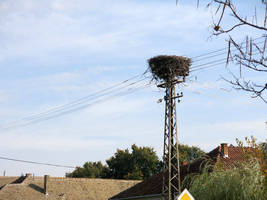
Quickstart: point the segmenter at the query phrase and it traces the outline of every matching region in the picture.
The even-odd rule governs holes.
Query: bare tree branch
[[[249,39],[247,35],[244,43],[246,44],[246,49],[240,44],[239,44],[229,35],[227,59],[226,63],[228,66],[231,57],[233,62],[239,66],[239,75],[240,79],[233,75],[233,80],[229,80],[223,79],[229,83],[233,85],[235,89],[242,90],[251,93],[253,98],[258,98],[262,99],[267,104],[267,97],[264,97],[264,93],[267,92],[267,77],[264,84],[258,84],[248,80],[241,79],[242,75],[242,68],[246,68],[246,69],[261,73],[267,73],[267,67],[266,60],[267,62],[267,57],[265,57],[265,52],[267,44],[267,37],[263,35],[264,41],[263,47],[255,43],[252,38]],[[214,27],[214,31],[213,35],[228,34],[230,34],[237,28],[243,26],[247,26],[251,28],[256,29],[265,33],[267,30],[266,26],[267,22],[267,3],[265,3],[265,18],[264,16],[263,26],[258,25],[257,10],[255,6],[252,22],[248,22],[247,17],[241,17],[238,13],[231,0],[213,0],[213,2],[218,4],[218,7],[215,13],[215,15],[221,10],[218,21]],[[226,29],[220,25],[221,24],[226,12],[224,12],[228,9],[232,15],[230,15],[238,21],[230,27]],[[233,54],[233,51],[238,52]]]
[[[220,17],[219,22],[220,24],[222,19],[224,16],[226,6],[228,8],[229,8],[234,17],[239,20],[239,21],[238,25],[234,25],[232,28],[225,32],[229,32],[237,27],[242,25],[246,25],[254,28],[267,31],[267,28],[264,26],[260,26],[256,24],[248,22],[247,19],[244,19],[238,14],[231,1],[229,0],[223,1],[215,0],[213,1],[219,4],[225,6],[222,8],[224,8]],[[214,28],[215,32],[217,30],[216,25]]]
[[[235,89],[242,90],[248,92],[252,94],[252,98],[258,98],[262,99],[267,104],[267,78],[260,84],[253,82],[249,80],[248,81],[242,78],[242,72],[246,70],[252,72],[267,73],[267,67],[265,53],[267,45],[267,38],[266,34],[267,28],[267,2],[264,0],[262,0],[262,3],[265,4],[265,14],[264,19],[262,25],[259,25],[258,21],[257,12],[257,7],[254,8],[254,14],[251,22],[249,21],[247,16],[241,17],[235,6],[233,5],[232,0],[210,0],[206,7],[210,7],[214,4],[218,5],[216,11],[212,14],[213,26],[213,35],[217,36],[223,34],[229,35],[228,46],[228,50],[226,62],[226,65],[228,65],[230,61],[239,66],[239,80],[233,73],[233,80],[229,80],[225,79],[224,80],[233,85]],[[264,33],[262,37],[264,40],[263,46],[256,44],[253,39],[246,36],[245,41],[240,44],[231,37],[231,33],[238,28],[243,26],[260,31]],[[226,11],[229,11],[231,15],[230,16],[235,19],[236,23],[226,28],[222,24],[222,22],[225,17]],[[214,20],[216,15],[219,15],[216,23]],[[197,0],[197,8],[199,4],[199,0]],[[175,1],[178,3],[178,0]],[[242,45],[245,44],[245,47]]]

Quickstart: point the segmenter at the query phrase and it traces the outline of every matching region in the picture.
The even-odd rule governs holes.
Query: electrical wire
[[[43,112],[36,114],[29,115],[28,117],[24,117],[23,119],[31,119],[31,118],[39,115],[46,114],[50,112],[56,111],[58,109],[63,108],[67,106],[75,104],[88,99],[88,98],[93,97],[97,95],[102,93],[111,89],[113,89],[123,84],[124,84],[129,81],[141,75],[137,75],[135,76],[134,76],[128,79],[117,84],[111,86],[107,88],[105,88],[92,94],[86,96],[73,101],[66,104],[55,107],[52,108]]]
[[[127,95],[137,91],[137,90],[144,89],[150,86],[152,84],[150,83],[149,83],[144,86],[143,83],[141,86],[134,88],[130,88],[126,91],[124,91],[114,94],[111,96],[107,96],[104,98],[100,99],[96,101],[81,105],[78,107],[70,109],[60,113],[56,113],[55,115],[49,116],[45,116],[37,118],[31,120],[18,123],[4,127],[0,128],[3,130],[10,130],[16,128],[23,127],[40,122],[52,119],[64,115],[75,112],[76,111],[84,109],[96,104],[104,102],[109,100],[115,98]]]
[[[37,117],[43,117],[41,116],[51,114],[53,113],[63,111],[66,109],[72,108],[73,107],[78,106],[91,100],[93,100],[106,95],[111,94],[115,91],[119,91],[128,87],[136,84],[141,82],[147,78],[143,78],[143,79],[130,83],[129,84],[119,88],[113,88],[113,90],[106,92],[101,94],[100,92],[99,95],[92,95],[91,98],[82,99],[84,100],[82,101],[77,101],[74,103],[70,104],[70,103],[63,106],[60,107],[62,108],[54,109],[53,111],[51,110],[50,112],[40,113],[33,116],[32,117],[24,118],[25,120],[29,120],[33,119]],[[101,91],[105,92],[104,91],[104,90]]]
[[[221,55],[224,55],[228,53],[228,51],[214,55],[202,58],[201,58],[197,60],[193,60],[194,63],[207,59],[217,57]],[[264,43],[266,41],[260,41],[262,42],[254,43],[257,45]],[[230,52],[233,52],[240,51],[237,49],[235,49]],[[242,47],[239,49],[243,49],[247,47]]]
[[[26,119],[30,119],[37,116],[44,114],[47,114],[51,112],[57,111],[57,110],[68,106],[72,106],[87,100],[90,98],[94,97],[100,94],[109,90],[117,88],[117,87],[126,83],[140,76],[140,73],[139,75],[134,76],[117,84],[115,84],[107,88],[105,88],[92,94],[86,96],[73,101],[66,104],[55,107],[47,110],[43,112],[41,112],[37,114],[33,114],[26,117],[22,118],[22,120]],[[141,74],[141,75],[145,75],[143,74],[145,73]]]
[[[203,67],[191,70],[190,69],[190,73],[197,71],[206,69],[211,68],[217,67],[221,65],[219,64],[225,64],[225,60],[222,62],[216,62],[210,63],[210,65]]]
[[[128,79],[104,89],[76,100],[63,105],[58,106],[40,113],[30,115],[26,117],[20,119],[25,122],[21,124],[14,124],[14,122],[9,123],[9,126],[3,129],[7,130],[24,126],[27,126],[34,123],[47,120],[80,110],[88,107],[108,100],[126,95],[135,92],[135,91],[149,87],[151,83],[134,88],[130,88],[126,91],[124,91],[113,94],[114,89],[119,90],[129,87],[141,82],[147,78],[147,77],[143,79],[136,81],[124,86],[117,89],[116,88],[140,76],[139,74]],[[197,71],[219,66],[221,64],[225,63],[226,58],[211,61],[191,67],[190,73]],[[198,56],[192,57],[193,63],[216,57],[226,54],[227,52],[216,54],[215,53],[221,52],[226,50],[229,48],[224,48],[214,51],[202,54]],[[0,159],[5,160],[34,164],[50,166],[54,167],[75,168],[74,166],[70,166],[54,164],[39,162],[10,158],[0,156]],[[94,102],[89,102],[95,98],[100,98],[102,97],[105,96],[104,98],[95,100]],[[253,40],[255,41],[264,37],[260,37]],[[149,71],[147,70],[141,75],[144,75]],[[260,42],[255,44],[260,44],[264,42]],[[111,96],[107,96],[108,94],[112,94]],[[201,59],[193,60],[197,58]]]
[[[36,122],[42,121],[50,119],[66,114],[70,113],[77,110],[80,110],[87,107],[87,105],[91,105],[96,104],[94,103],[98,102],[97,98],[95,99],[90,99],[92,100],[96,100],[92,103],[88,103],[89,102],[88,100],[86,105],[85,102],[82,104],[77,104],[74,106],[69,107],[59,110],[56,111],[58,112],[55,112],[39,116],[30,119],[24,120],[16,121],[12,123],[10,123],[1,127],[1,129],[6,130],[8,130],[11,126],[11,128],[15,126],[15,127],[19,126],[20,128],[20,124],[28,124],[28,122]],[[106,93],[104,94],[106,95],[112,93],[110,92]],[[99,98],[100,97],[102,96],[97,97]],[[135,84],[130,84],[133,85]],[[107,97],[109,97],[108,95]]]
[[[30,115],[4,125],[4,128],[5,127],[9,127],[17,123],[21,123],[21,121],[33,121],[52,118],[55,116],[61,116],[63,112],[64,113],[69,113],[69,111],[75,110],[79,110],[81,106],[82,107],[85,107],[81,104],[85,104],[91,101],[106,95],[112,94],[112,93],[123,89],[138,83],[144,80],[144,79],[139,80],[128,84],[129,85],[122,86],[123,85],[131,80],[132,80],[138,77],[143,76],[148,72],[148,68],[144,73],[132,77],[126,80],[99,91],[76,100],[63,105],[58,106],[40,113]],[[222,58],[197,65],[193,65],[190,69],[190,73],[197,71],[215,67],[226,62],[226,58]],[[227,49],[228,48],[223,48],[218,50],[196,56],[192,58],[202,58],[192,63],[194,63],[203,60],[219,56],[225,54],[225,52],[207,57],[205,57],[205,56],[220,52]],[[260,39],[264,37],[260,37],[255,39],[253,40],[255,41]],[[2,128],[3,130],[3,126],[0,126],[0,130]],[[256,44],[259,44],[263,42],[260,42]]]
[[[215,67],[214,63],[215,64],[219,65],[220,64],[224,64],[222,63],[226,64],[226,58],[223,59],[221,59],[209,62],[209,63],[202,64],[197,66],[195,66],[191,68],[190,67],[190,71],[191,73],[197,71],[209,68]],[[258,55],[261,53],[257,52],[259,53],[252,54],[254,55]],[[221,62],[222,61],[224,62]]]
[[[75,168],[77,167],[64,165],[53,164],[40,162],[30,161],[18,159],[4,157],[0,156],[0,159],[5,160],[13,161],[18,162],[28,163],[33,164],[43,165],[55,167],[70,168]]]
[[[208,55],[209,55],[219,52],[223,51],[228,49],[228,47],[226,47],[213,51],[207,53],[201,54],[197,56],[191,57],[192,60],[196,59],[194,58],[204,57]],[[258,40],[262,38],[266,38],[266,36],[260,36],[262,37],[258,37],[252,40],[253,41],[254,41]],[[240,45],[244,44],[246,42],[242,42]]]
[[[221,58],[223,59],[214,60],[210,62],[198,65],[191,67],[191,69],[197,69],[197,68],[211,64],[222,61],[226,61],[226,58]]]
[[[18,120],[4,124],[5,125],[0,126],[0,129],[11,126],[14,124],[20,123],[24,121],[29,121],[34,120],[48,116],[52,114],[56,115],[60,112],[62,112],[69,109],[74,108],[80,105],[96,99],[101,97],[121,90],[139,83],[148,78],[146,77],[141,79],[130,83],[121,87],[118,88],[118,86],[122,85],[136,78],[141,75],[137,75],[130,78],[120,83],[104,89],[87,96],[71,102],[60,106],[55,107],[46,111],[24,117]],[[146,71],[147,72],[140,74],[143,76],[148,72]]]

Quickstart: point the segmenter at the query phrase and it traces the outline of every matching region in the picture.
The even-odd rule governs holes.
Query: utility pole
[[[161,82],[157,86],[165,89],[165,122],[164,129],[163,164],[163,176],[162,195],[164,199],[173,200],[181,193],[180,167],[179,158],[179,152],[178,145],[179,147],[178,134],[177,120],[176,105],[176,98],[180,103],[180,99],[183,95],[182,93],[178,94],[175,93],[175,88],[177,84],[185,82],[185,77],[189,75],[189,68],[191,65],[191,59],[185,57],[179,56],[170,56],[162,55],[149,59],[148,61],[152,75],[154,80]],[[162,102],[161,98],[158,102]]]
[[[168,194],[168,199],[171,200],[175,199],[175,196],[181,193],[180,167],[179,158],[179,153],[178,144],[179,146],[178,135],[177,117],[176,106],[176,98],[179,102],[183,94],[176,95],[175,90],[175,85],[184,81],[172,80],[170,82],[158,85],[160,87],[165,88],[165,92],[166,94],[164,98],[165,102],[165,116],[164,135],[164,139],[163,162],[163,185],[162,192],[164,195]]]

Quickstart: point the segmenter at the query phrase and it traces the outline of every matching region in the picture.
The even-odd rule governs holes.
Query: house
[[[106,200],[115,195],[131,187],[140,182],[140,181],[125,180],[105,179],[79,178],[67,178],[51,177],[47,176],[43,177],[35,177],[30,174],[26,174],[26,176],[18,177],[0,177],[0,200],[43,200],[41,199],[50,200],[83,200],[87,199],[94,200]]]
[[[219,146],[208,153],[204,156],[195,160],[190,163],[183,163],[180,168],[181,174],[181,180],[183,181],[188,174],[197,173],[204,167],[207,162],[212,163],[212,166],[215,166],[216,163],[222,163],[226,168],[230,168],[234,163],[243,159],[243,150],[239,147],[235,147],[231,145],[229,147],[225,142]],[[110,200],[161,200],[165,199],[161,192],[162,192],[163,180],[163,173],[155,175],[148,179],[143,181],[128,189],[116,195],[109,199]],[[166,180],[168,178],[168,174],[166,172],[164,175]]]

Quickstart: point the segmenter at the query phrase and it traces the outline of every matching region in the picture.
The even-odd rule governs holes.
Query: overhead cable
[[[33,164],[43,165],[55,167],[70,168],[76,168],[73,166],[62,165],[54,164],[40,162],[30,161],[18,159],[4,157],[0,156],[0,159],[5,160],[13,161],[18,162],[28,163]]]

